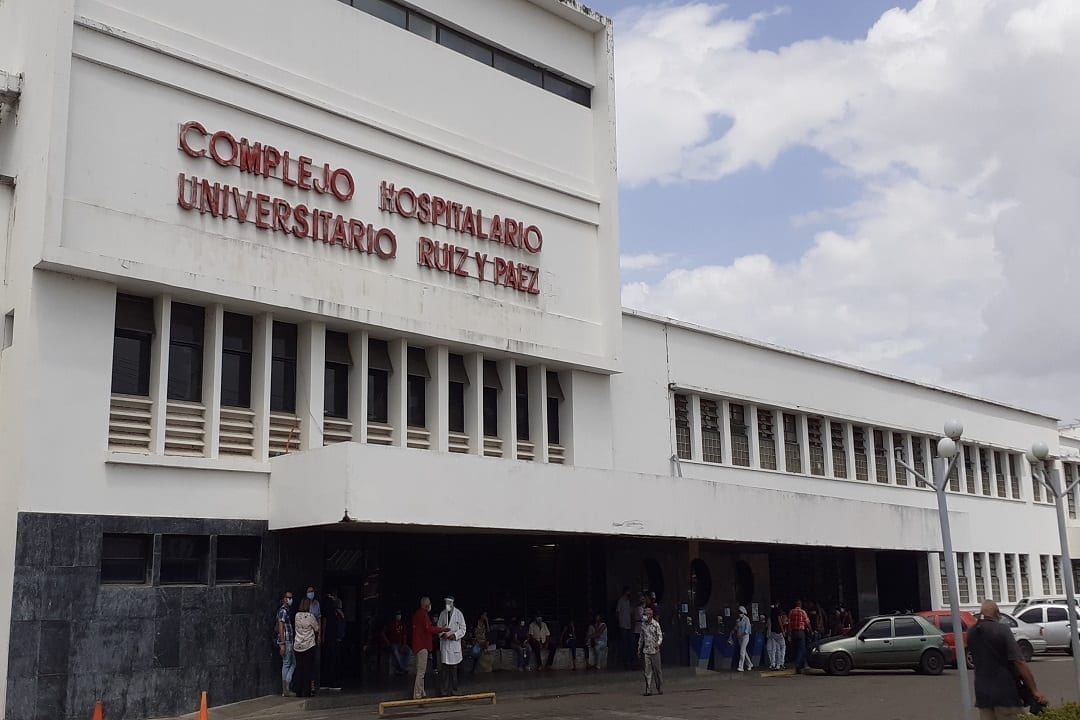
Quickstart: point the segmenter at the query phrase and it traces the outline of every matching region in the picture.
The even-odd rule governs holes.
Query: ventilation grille
[[[108,447],[110,451],[121,452],[147,453],[150,449],[152,402],[147,396],[111,395],[108,435]]]
[[[562,445],[554,444],[549,444],[548,449],[548,455],[549,463],[556,464],[565,464],[565,449]]]
[[[243,408],[221,407],[219,435],[219,453],[223,455],[252,457],[254,453],[254,412],[249,409]]]
[[[269,417],[269,453],[272,457],[300,450],[301,431],[299,418],[293,414],[272,412]]]
[[[426,450],[431,448],[430,433],[426,428],[419,428],[411,427],[407,429],[407,447]]]
[[[393,428],[389,425],[384,423],[371,422],[369,421],[367,426],[368,430],[367,441],[370,444],[383,445],[391,445]]]
[[[334,417],[324,416],[323,435],[323,446],[352,441],[352,435],[353,423],[347,419]]]
[[[517,459],[531,461],[535,460],[535,446],[533,442],[519,440],[517,444]]]
[[[503,444],[500,438],[494,437],[484,437],[484,456],[491,457],[503,457]]]
[[[205,455],[205,408],[202,404],[183,401],[168,401],[166,407],[165,438],[165,453],[171,455],[193,456],[200,457]]]
[[[461,453],[465,454],[469,452],[469,436],[463,433],[451,432],[448,439],[448,448],[451,453]]]

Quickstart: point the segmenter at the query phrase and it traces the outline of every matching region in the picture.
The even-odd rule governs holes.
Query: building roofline
[[[888,380],[948,394],[957,397],[991,405],[1056,422],[1060,419],[1044,413],[948,388],[918,381],[793,349],[770,343],[710,328],[692,323],[639,310],[623,307],[622,314],[628,316],[705,335],[783,354]]]
[[[575,0],[529,0],[533,3],[568,20],[582,28],[595,33],[601,30],[612,28],[612,20],[582,2]]]

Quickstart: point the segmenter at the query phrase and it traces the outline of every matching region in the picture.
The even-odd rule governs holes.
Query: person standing
[[[283,595],[276,615],[276,626],[277,642],[279,654],[282,659],[282,668],[281,672],[282,684],[282,696],[286,698],[289,694],[289,688],[292,681],[295,669],[294,638],[294,632],[291,611],[294,595],[287,590]]]
[[[413,699],[423,699],[426,695],[424,681],[433,644],[433,638],[445,632],[446,628],[433,624],[430,617],[431,605],[431,600],[427,596],[420,598],[420,606],[414,614],[412,620],[412,651],[416,658],[416,662],[413,692]]]
[[[298,697],[309,697],[313,694],[312,690],[315,682],[315,666],[319,651],[318,644],[320,633],[320,623],[311,612],[312,601],[308,598],[304,598],[301,603],[300,608],[294,619],[295,638],[293,648],[296,659],[295,679]]]
[[[410,658],[410,650],[406,642],[406,630],[401,611],[397,610],[394,615],[392,621],[383,628],[381,639],[390,652],[391,666],[391,673],[401,675],[407,675]]]
[[[1026,715],[1025,700],[1021,695],[1021,681],[1030,698],[1026,701],[1046,705],[1046,698],[1038,689],[1032,672],[1022,658],[1022,653],[1009,627],[1000,622],[1000,611],[995,601],[986,600],[982,603],[980,619],[967,633],[967,643],[973,657],[975,668],[975,705],[982,720],[1008,720]]]
[[[638,648],[638,656],[642,661],[643,670],[645,679],[645,696],[650,696],[655,689],[656,694],[663,694],[662,683],[662,669],[660,657],[660,652],[663,640],[663,634],[659,624],[654,618],[652,608],[646,608],[643,615]]]
[[[796,673],[802,673],[806,666],[807,634],[810,623],[809,617],[803,608],[801,600],[796,600],[795,605],[789,613],[788,624],[794,649],[794,658]]]
[[[322,604],[316,587],[312,585],[307,588],[305,597],[309,602],[311,615],[319,622],[320,638],[324,637],[325,621],[322,610]],[[313,660],[313,667],[310,674],[311,687],[310,689],[311,695],[315,695],[320,687],[321,669],[321,647],[320,651],[315,653]]]
[[[744,606],[738,608],[739,615],[737,619],[735,628],[737,645],[739,652],[739,660],[737,671],[741,672],[753,669],[753,664],[748,653],[748,646],[751,635],[752,627],[750,619]]]
[[[457,675],[458,667],[463,658],[462,651],[462,641],[467,631],[467,627],[462,612],[454,606],[455,598],[449,594],[445,599],[445,608],[440,614],[438,624],[445,629],[440,635],[440,667],[442,690],[442,696],[456,695],[458,688],[458,679]]]
[[[586,651],[586,670],[591,668],[599,670],[600,666],[601,651],[608,647],[608,627],[604,621],[601,614],[597,613],[592,624],[587,628]],[[591,666],[589,657],[590,652],[594,655]],[[628,629],[624,637],[628,638],[631,636]]]
[[[551,640],[551,632],[539,613],[529,626],[528,633],[528,642],[536,661],[536,667],[539,672],[542,668],[550,671],[555,652],[555,647]],[[542,663],[542,657],[544,649],[548,650],[546,663]]]
[[[632,659],[637,646],[630,645],[633,641],[633,631],[631,591],[629,586],[625,586],[616,606],[616,613],[618,626],[616,639],[618,643],[619,651],[622,655],[624,669],[630,670],[632,666]]]
[[[490,623],[486,611],[482,611],[478,618],[473,632],[474,640],[471,651],[472,665],[471,674],[475,674],[478,662],[489,646]]]
[[[563,627],[560,639],[560,645],[569,650],[571,666],[571,671],[576,671],[576,650],[578,646],[575,624],[571,617]]]
[[[786,622],[786,617],[779,602],[774,602],[770,607],[767,649],[770,670],[779,670],[784,667],[786,660],[786,644],[785,640]]]
[[[516,652],[517,666],[519,672],[524,671],[528,669],[528,630],[524,618],[516,621],[512,621],[512,627],[509,637],[509,647]]]
[[[641,629],[644,617],[644,613],[646,606],[646,596],[643,594],[639,596],[638,603],[632,609],[632,619],[633,647],[636,651],[640,646]]]

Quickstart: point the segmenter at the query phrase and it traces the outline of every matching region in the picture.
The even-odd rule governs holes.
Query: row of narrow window
[[[112,394],[148,397],[150,393],[152,343],[155,332],[153,299],[118,294],[116,307],[112,375]],[[203,400],[205,308],[172,301],[167,359],[167,399],[197,403]],[[222,407],[251,409],[254,318],[245,314],[223,313],[220,402]],[[298,325],[274,320],[271,340],[270,412],[296,414],[297,391]],[[324,416],[348,420],[350,372],[353,364],[348,334],[329,330],[325,334]],[[368,338],[367,421],[387,424],[389,417],[389,382],[395,370],[386,340]],[[427,384],[431,377],[425,349],[418,347],[407,347],[406,422],[412,428],[427,428]],[[448,367],[449,432],[465,433],[465,389],[471,384],[463,355],[450,353]],[[503,387],[495,361],[483,360],[482,424],[484,437],[497,438],[499,430],[499,397]],[[516,369],[515,415],[517,440],[530,441],[528,367],[519,364]],[[564,399],[557,373],[546,373],[548,443],[560,444],[560,404]]]
[[[884,429],[852,425],[851,436],[853,467],[849,467],[848,439],[844,423],[818,417],[806,417],[806,426],[809,475],[826,476],[826,455],[831,459],[833,477],[889,484],[889,446],[887,433],[892,433],[892,442],[900,438],[902,454],[917,472],[925,476],[931,460],[936,456],[936,438],[911,434],[910,458],[907,458],[906,433]],[[749,426],[750,406],[735,402],[727,402],[730,439],[730,465],[751,467],[751,432],[758,434],[758,468],[778,471],[777,445],[782,441],[784,450],[784,470],[793,473],[803,473],[800,414],[780,412],[781,427],[777,428],[777,412],[770,408],[757,408],[755,428]],[[1020,498],[1019,455],[1000,450],[963,445],[967,493]],[[723,463],[722,400],[700,397],[701,460],[708,463]],[[692,396],[677,392],[674,396],[676,454],[681,459],[692,459]],[[906,469],[897,463],[895,468],[896,482],[901,485],[915,484]],[[960,493],[958,462],[950,475],[950,490]],[[976,452],[982,476],[981,487],[976,488],[975,462]],[[1071,517],[1076,517],[1075,491],[1068,497]],[[1035,483],[1035,501],[1044,500],[1043,488]],[[1080,469],[1066,465],[1067,473],[1080,473]],[[929,438],[929,459],[924,443]]]
[[[1004,554],[1005,593],[999,598],[1001,570],[997,553],[988,553],[990,587],[987,588],[984,574],[983,553],[972,553],[973,578],[969,577],[966,553],[956,553],[957,583],[960,603],[975,604],[987,598],[994,598],[1004,602],[1013,602],[1032,594],[1029,558],[1026,554]],[[1061,556],[1040,555],[1039,559],[1042,584],[1039,592],[1048,596],[1055,590],[1059,593],[1063,592]],[[948,583],[945,556],[938,553],[939,563],[938,569],[944,604],[948,605],[951,596]],[[1016,564],[1019,568],[1021,589],[1020,596],[1016,595]]]

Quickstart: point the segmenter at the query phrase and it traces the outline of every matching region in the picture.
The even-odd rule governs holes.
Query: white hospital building
[[[656,591],[670,635],[668,663],[688,662],[688,626],[713,628],[726,607],[800,598],[871,612],[942,607],[943,564],[935,498],[895,463],[896,451],[925,468],[949,417],[966,426],[950,504],[963,603],[1059,590],[1063,579],[1053,507],[1033,481],[1023,450],[1043,440],[1070,477],[1078,472],[1080,436],[1044,415],[620,308],[612,23],[570,0],[49,0],[5,0],[0,9],[0,718],[82,720],[104,698],[111,720],[137,720],[192,711],[202,689],[217,705],[281,691],[269,630],[280,592],[313,584],[342,597],[347,623],[342,673],[348,686],[368,686],[379,668],[369,640],[395,608],[412,612],[420,595],[453,592],[470,623],[482,608],[501,618],[539,611],[556,623],[611,611],[623,585]],[[1080,551],[1075,497],[1069,500],[1073,553]]]

